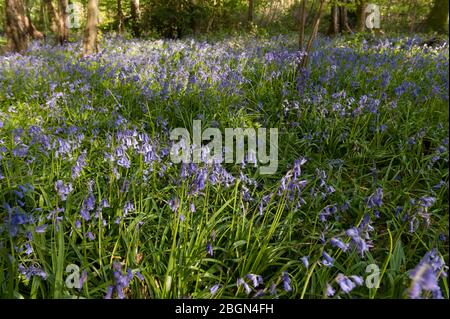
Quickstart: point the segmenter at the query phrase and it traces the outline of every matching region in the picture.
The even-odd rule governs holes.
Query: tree
[[[254,6],[254,1],[252,0],[248,0],[248,9],[247,18],[247,22],[250,26],[253,22],[253,18]]]
[[[300,8],[299,13],[300,20],[299,23],[299,50],[303,50],[304,37],[304,33],[306,21],[306,11],[305,13],[306,7],[306,0],[301,0]]]
[[[7,50],[14,52],[23,52],[27,50],[28,46],[28,40],[29,35],[28,28],[28,20],[25,13],[25,9],[24,5],[23,0],[6,0],[5,5],[6,21],[6,28],[5,28],[7,40]]]
[[[365,14],[366,5],[364,1],[362,0],[360,0],[358,3],[356,11],[357,17],[356,27],[357,31],[361,32],[365,31],[365,26],[366,12]]]
[[[141,16],[140,4],[139,0],[131,0],[131,10],[132,26],[132,30],[133,36],[138,37],[140,37],[141,33],[141,24],[140,26]]]
[[[25,9],[26,17],[25,15],[27,29],[29,36],[33,39],[41,39],[44,37],[43,33],[38,30],[32,22],[31,16],[28,3],[25,5]]]
[[[60,27],[58,36],[59,40],[59,43],[62,45],[66,43],[67,43],[69,36],[69,27],[67,23],[68,21],[67,10],[68,4],[68,0],[58,0],[59,8],[59,25]]]
[[[346,32],[352,32],[351,28],[349,27],[348,20],[347,8],[344,0],[344,4],[337,4],[336,2],[332,5],[331,10],[331,14],[330,25],[327,34],[331,35],[335,35],[339,33]]]
[[[87,11],[87,20],[84,37],[83,42],[83,56],[86,56],[98,51],[98,35],[97,37],[98,29],[98,21],[99,17],[98,12],[98,0],[88,0]]]
[[[53,5],[52,0],[44,0],[46,4],[47,9],[49,16],[50,24],[50,28],[52,32],[59,36],[60,32],[60,19],[58,11],[57,11]]]
[[[307,67],[310,53],[311,53],[312,45],[317,35],[319,27],[322,14],[323,8],[325,1],[326,0],[320,0],[319,8],[317,13],[314,19],[313,25],[313,29],[309,37],[306,48],[305,53],[306,53],[300,63],[300,69],[306,68]]]
[[[118,32],[119,34],[123,34],[124,30],[124,15],[122,9],[122,0],[117,0],[117,14],[118,28]]]
[[[430,12],[427,19],[427,27],[429,30],[444,33],[448,33],[448,28],[449,6],[449,0],[435,0],[433,7]]]

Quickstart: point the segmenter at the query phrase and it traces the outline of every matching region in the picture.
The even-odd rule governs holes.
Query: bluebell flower
[[[258,287],[261,284],[263,284],[263,280],[262,276],[253,274],[248,274],[246,277],[251,280],[254,288]]]
[[[327,283],[326,288],[326,295],[327,297],[331,297],[334,296],[335,292],[335,291],[331,285]]]
[[[48,225],[47,224],[43,224],[41,225],[36,227],[35,230],[36,233],[44,233],[46,230]]]
[[[240,277],[237,281],[237,286],[240,287],[238,286],[243,286],[245,291],[247,295],[251,293],[252,290],[251,289],[247,283],[241,278]]]
[[[282,273],[282,280],[283,288],[286,292],[290,292],[292,289],[290,283],[291,285],[291,281],[288,273],[286,271]]]
[[[322,260],[322,264],[326,266],[326,267],[330,267],[333,266],[334,260],[329,254],[324,251],[322,254],[323,259]]]
[[[346,252],[349,247],[348,244],[346,244],[339,239],[340,238],[332,238],[330,241],[330,242],[333,247],[337,247],[341,249],[342,251]]]
[[[216,294],[220,287],[220,285],[218,284],[213,285],[210,289],[210,293],[213,295]]]
[[[442,294],[438,282],[440,277],[446,277],[448,268],[436,249],[435,248],[426,253],[417,266],[413,270],[409,272],[409,277],[413,280],[409,289],[409,297],[412,299],[417,299],[422,298],[423,292],[426,291],[431,292],[433,299],[442,299]]]
[[[346,276],[341,273],[339,273],[335,279],[336,281],[339,285],[342,291],[346,293],[350,293],[352,290],[358,286],[362,285],[363,282],[361,277],[355,276],[351,276],[350,278]]]
[[[30,280],[32,276],[36,276],[41,278],[45,280],[46,278],[47,280],[47,273],[39,266],[32,265],[29,267],[28,268],[24,266],[21,264],[19,264],[18,269],[19,273],[25,276],[27,280]]]
[[[213,250],[212,246],[210,242],[208,242],[206,246],[207,253],[211,256],[213,256]]]
[[[383,203],[382,201],[383,195],[383,191],[381,187],[377,188],[375,192],[371,195],[369,197],[367,200],[367,204],[368,208],[381,207]]]
[[[126,217],[127,216],[129,212],[133,212],[135,209],[133,203],[129,202],[126,202],[125,206],[124,204],[123,213],[123,217]]]
[[[70,183],[65,184],[60,180],[58,180],[55,184],[55,188],[59,195],[61,199],[61,200],[65,201],[67,197],[73,190],[72,184]]]
[[[305,256],[301,258],[301,260],[306,268],[309,268],[309,256]]]

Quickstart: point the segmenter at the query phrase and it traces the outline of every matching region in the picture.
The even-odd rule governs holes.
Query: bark
[[[248,5],[247,22],[250,26],[251,25],[253,21],[254,4],[254,1],[252,0],[248,0]]]
[[[118,28],[118,32],[119,34],[123,34],[124,32],[124,17],[122,9],[122,0],[117,0],[117,14]]]
[[[6,0],[5,2],[6,24],[6,28],[5,28],[7,40],[7,44],[6,49],[13,52],[23,52],[27,50],[28,46],[28,39],[29,35],[28,31],[27,22],[28,20],[26,16],[24,4],[22,0]]]
[[[133,36],[138,37],[140,37],[141,33],[141,28],[140,24],[141,18],[141,13],[139,0],[131,0],[131,8],[132,26],[132,30]]]
[[[331,9],[331,13],[330,24],[327,33],[329,35],[335,35],[339,33],[340,32],[339,15],[339,8],[337,5],[333,5]]]
[[[58,35],[59,43],[62,45],[68,42],[69,34],[68,17],[67,12],[68,0],[60,0],[58,1],[59,7],[59,31],[60,31]]]
[[[305,13],[306,7],[306,0],[301,0],[299,16],[300,17],[299,26],[299,50],[303,50],[304,38],[304,34],[306,19],[306,11]]]
[[[365,30],[365,22],[366,16],[365,12],[366,4],[363,2],[365,1],[362,1],[358,3],[357,10],[357,25],[356,27],[358,32],[364,32]]]
[[[33,39],[42,39],[44,38],[44,34],[38,30],[32,22],[31,17],[30,11],[27,5],[25,9],[26,15],[26,23],[27,29],[29,36]]]
[[[321,18],[324,4],[326,0],[320,0],[319,10],[318,11],[314,19],[313,30],[308,40],[307,46],[305,51],[306,53],[300,64],[300,68],[306,68],[308,64],[309,56],[311,52],[313,42],[317,35]]]
[[[442,33],[448,33],[448,28],[449,6],[449,0],[435,0],[433,7],[430,12],[427,19],[427,29],[430,31],[434,31]]]
[[[83,42],[83,56],[91,55],[93,53],[98,51],[98,40],[97,36],[98,30],[98,0],[88,0],[87,11],[87,20],[84,37]]]
[[[50,23],[50,30],[59,37],[60,31],[60,24],[59,26],[60,20],[59,13],[53,5],[52,0],[43,0],[45,1],[49,17]]]
[[[344,5],[339,7],[340,19],[340,31],[343,32],[351,33],[352,31],[349,25],[348,20],[347,7]]]
[[[332,6],[330,24],[327,33],[329,35],[336,35],[340,33],[347,32],[352,32],[351,28],[349,27],[347,9],[345,5],[338,5],[336,4]]]

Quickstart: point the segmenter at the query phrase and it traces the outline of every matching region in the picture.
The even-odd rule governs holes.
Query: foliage
[[[295,35],[271,37],[231,37],[214,42],[193,39],[148,41],[105,38],[101,53],[80,60],[78,43],[71,43],[64,49],[36,42],[25,56],[16,54],[0,57],[0,296],[16,298],[110,298],[216,298],[220,297],[303,298],[371,298],[450,297],[444,274],[448,263],[448,40],[434,47],[423,47],[419,37],[356,39],[350,37],[318,39],[307,70],[296,70],[300,58]],[[169,131],[176,127],[192,127],[192,119],[201,119],[203,127],[274,127],[279,129],[279,163],[276,175],[260,176],[252,165],[189,165],[173,164],[169,158]],[[65,286],[66,268],[70,263],[80,267],[82,289]],[[370,263],[380,268],[380,289],[369,288],[363,284]]]

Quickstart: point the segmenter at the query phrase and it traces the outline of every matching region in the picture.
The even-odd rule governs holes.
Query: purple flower
[[[218,290],[220,287],[220,285],[218,284],[216,284],[210,288],[210,292],[212,295],[216,294]]]
[[[40,277],[45,280],[47,277],[47,275],[45,271],[39,266],[37,266],[33,265],[28,268],[27,268],[21,264],[19,264],[18,269],[19,273],[25,276],[27,280],[30,280],[32,276],[35,276]]]
[[[247,283],[241,278],[240,277],[237,281],[237,286],[240,287],[238,286],[243,286],[245,291],[247,295],[251,293],[252,290],[251,289]]]
[[[290,287],[291,281],[289,275],[287,272],[283,272],[282,275],[282,280],[283,288],[286,292],[290,292],[292,290],[291,285]]]
[[[418,200],[420,200],[420,205],[423,207],[427,208],[431,207],[435,203],[436,199],[435,197],[422,197]]]
[[[72,184],[71,183],[65,184],[60,180],[58,180],[55,184],[55,188],[59,195],[61,199],[61,200],[65,201],[67,197],[73,190]]]
[[[331,285],[327,283],[326,288],[326,295],[327,297],[331,297],[334,296],[335,292],[335,291]]]
[[[324,251],[322,254],[323,259],[322,260],[322,264],[326,266],[326,267],[330,267],[333,266],[334,259],[328,254]]]
[[[133,203],[129,202],[127,202],[124,207],[123,212],[123,217],[126,217],[127,216],[129,212],[133,212],[135,209]]]
[[[144,281],[145,279],[143,275],[142,275],[140,271],[136,271],[135,275],[140,281]]]
[[[87,272],[88,271],[84,270],[81,275],[80,277],[79,286],[80,288],[78,289],[81,289],[86,281],[88,276]]]
[[[36,233],[44,233],[46,230],[48,225],[47,224],[43,224],[41,225],[36,227],[35,230]]]
[[[330,242],[333,247],[337,247],[341,249],[342,251],[346,252],[349,247],[349,245],[343,242],[338,238],[332,238],[330,241]]]
[[[176,212],[178,210],[179,206],[180,202],[179,204],[179,199],[177,198],[173,198],[169,200],[168,204],[170,208],[173,212]]]
[[[309,266],[309,256],[305,256],[301,258],[301,260],[306,268],[310,267]]]
[[[263,280],[262,276],[253,274],[248,274],[246,277],[251,280],[254,288],[258,287],[261,284],[263,284]]]
[[[210,242],[208,242],[206,246],[207,253],[211,256],[213,256],[213,250],[212,246]]]
[[[113,292],[115,287],[113,286],[108,286],[107,292],[104,298],[105,299],[111,299],[112,297]]]
[[[371,194],[367,200],[367,204],[368,208],[379,207],[381,207],[383,203],[382,200],[383,196],[383,192],[382,188],[379,187],[372,195]]]
[[[81,154],[77,159],[74,167],[72,167],[72,178],[75,179],[79,177],[80,176],[83,169],[86,165],[86,153],[85,151],[81,153]]]
[[[412,299],[421,299],[423,291],[428,291],[432,293],[432,298],[437,299],[443,299],[442,294],[438,282],[440,277],[446,277],[447,275],[446,271],[448,268],[445,264],[444,260],[440,257],[436,249],[433,249],[426,253],[419,263],[409,274],[412,281],[409,291],[409,297]]]
[[[339,285],[342,291],[346,293],[348,293],[352,291],[355,287],[362,285],[363,281],[361,277],[357,276],[351,276],[352,280],[350,278],[346,276],[341,273],[339,273],[335,280]]]

